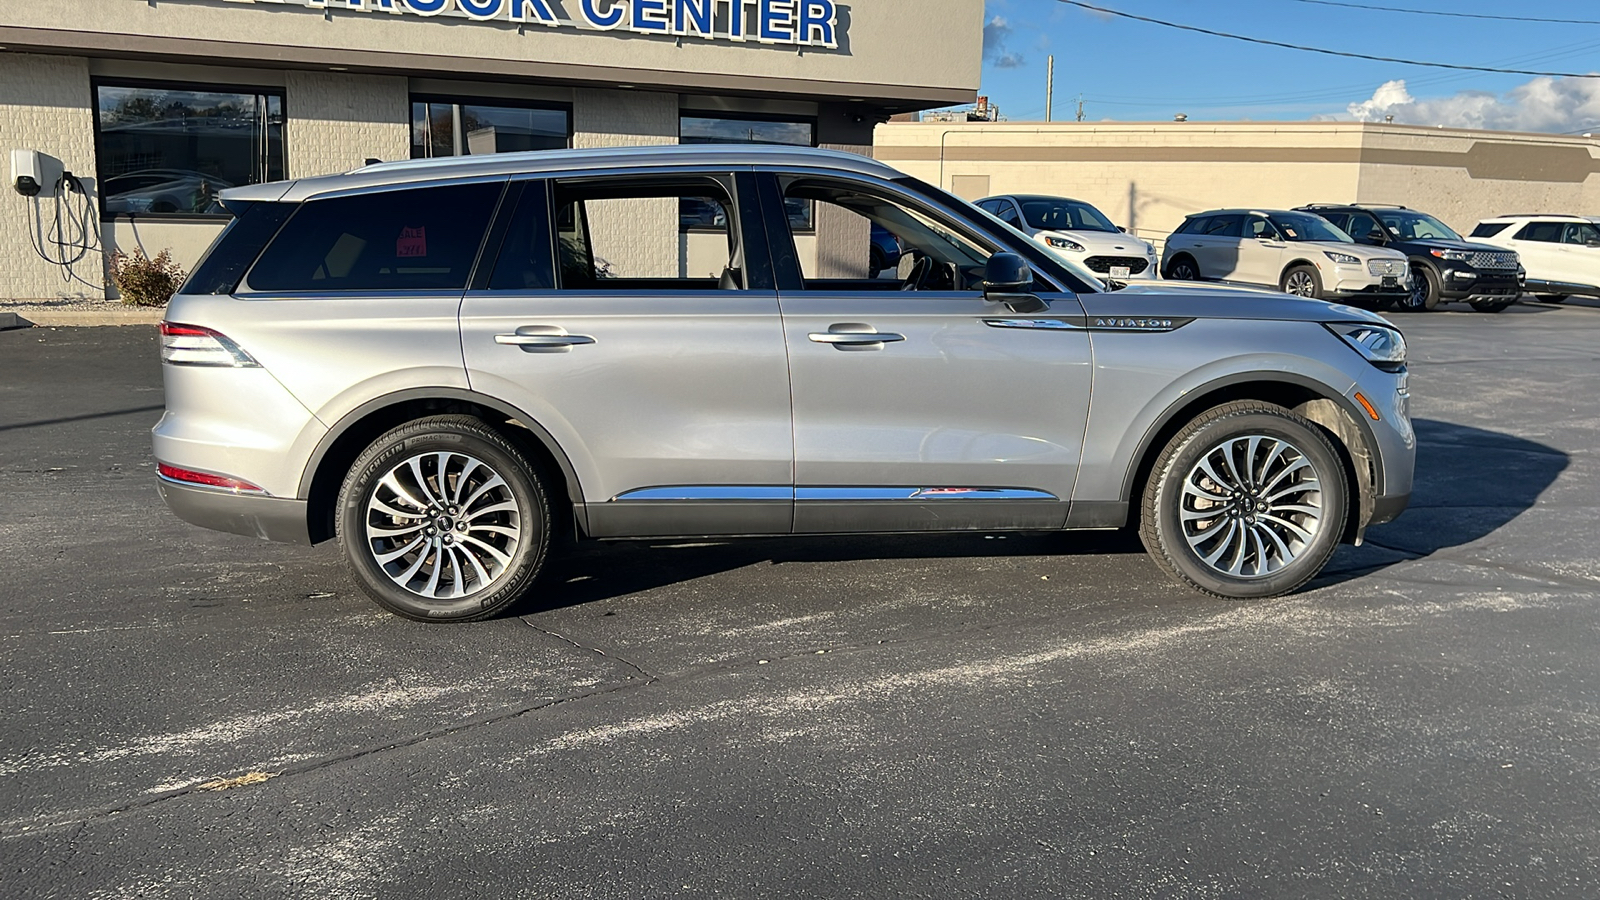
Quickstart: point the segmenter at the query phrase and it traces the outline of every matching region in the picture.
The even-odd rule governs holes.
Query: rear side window
[[[308,202],[290,219],[251,271],[247,282],[252,291],[349,292],[464,290],[484,235],[505,183],[498,182],[385,191]]]
[[[179,292],[186,294],[231,294],[267,244],[296,209],[294,204],[272,203],[255,203],[236,211],[236,216],[223,231]]]
[[[1472,232],[1470,236],[1474,238],[1480,238],[1491,237],[1499,233],[1508,226],[1504,223],[1480,223]]]
[[[1202,233],[1209,236],[1218,237],[1241,237],[1243,232],[1244,216],[1236,214],[1216,215],[1210,219]]]
[[[1183,234],[1190,233],[1203,233],[1206,223],[1210,222],[1210,217],[1206,216],[1193,216],[1185,220],[1175,233]]]
[[[1534,222],[1528,224],[1516,235],[1516,239],[1525,241],[1557,243],[1561,241],[1563,230],[1561,222]]]

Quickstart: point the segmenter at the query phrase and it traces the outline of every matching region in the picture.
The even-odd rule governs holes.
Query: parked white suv
[[[1518,252],[1526,272],[1526,289],[1544,302],[1561,302],[1573,295],[1600,297],[1600,228],[1589,218],[1572,215],[1507,215],[1484,220],[1474,229],[1471,239]]]
[[[1167,241],[1161,268],[1167,278],[1177,280],[1218,280],[1273,287],[1303,297],[1357,302],[1379,309],[1409,297],[1411,275],[1407,257],[1398,251],[1358,244],[1347,234],[1316,214],[1281,210],[1225,209],[1191,215]]]
[[[1157,253],[1152,244],[1126,233],[1095,207],[1083,201],[1062,197],[1038,195],[1004,195],[979,200],[976,205],[1022,231],[1047,248],[1103,278],[1119,280],[1157,278]]]

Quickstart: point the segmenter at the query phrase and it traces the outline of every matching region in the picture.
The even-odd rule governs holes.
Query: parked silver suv
[[[373,165],[348,174],[228,190],[222,201],[236,217],[171,304],[162,330],[168,410],[153,432],[163,497],[183,520],[282,542],[339,541],[361,587],[390,611],[424,621],[466,621],[495,615],[533,587],[555,536],[601,539],[882,532],[1113,529],[1136,523],[1157,564],[1184,583],[1229,598],[1269,597],[1297,589],[1320,571],[1338,544],[1400,514],[1411,492],[1414,456],[1403,337],[1377,317],[1352,308],[1219,287],[1150,284],[1114,292],[979,209],[863,156],[787,148],[703,146],[520,154]],[[898,270],[869,277],[873,225],[894,235],[904,249]],[[686,205],[719,213],[683,219]]]

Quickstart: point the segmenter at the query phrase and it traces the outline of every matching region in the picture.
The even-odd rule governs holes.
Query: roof
[[[758,166],[829,169],[853,174],[889,178],[901,177],[900,172],[871,158],[848,152],[778,145],[742,144],[716,145],[701,144],[523,152],[376,163],[347,173],[231,188],[220,193],[223,200],[298,202],[320,194],[365,188],[472,178],[532,174],[556,174],[579,171],[701,167],[705,165],[735,167]]]
[[[1481,222],[1496,222],[1503,221],[1507,222],[1540,219],[1568,222],[1589,223],[1591,219],[1577,215],[1565,214],[1503,214],[1482,219]]]
[[[1020,193],[1012,194],[998,195],[986,199],[993,199],[1008,198],[1023,202],[1054,201],[1061,201],[1073,203],[1086,203],[1078,199],[1057,195],[1034,194]]]
[[[1296,210],[1276,209],[1236,208],[1224,208],[1203,211],[1191,214],[1185,218],[1193,218],[1199,216],[1232,215],[1257,215],[1265,217],[1280,215],[1293,215],[1301,211]]]

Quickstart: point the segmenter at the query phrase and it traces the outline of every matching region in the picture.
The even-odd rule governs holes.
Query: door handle
[[[858,323],[839,323],[831,326],[828,332],[809,334],[809,339],[813,342],[832,345],[841,350],[854,349],[881,349],[884,344],[904,341],[905,337],[899,334],[879,332],[869,325]]]
[[[515,346],[527,352],[570,352],[572,347],[597,343],[591,336],[569,334],[563,329],[553,326],[525,326],[510,334],[498,334],[493,338],[498,345]]]

